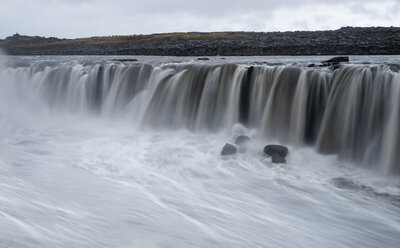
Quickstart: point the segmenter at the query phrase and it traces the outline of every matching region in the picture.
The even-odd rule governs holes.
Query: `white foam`
[[[328,157],[316,154],[311,148],[296,149],[291,147],[287,165],[273,165],[262,154],[262,145],[269,141],[253,139],[247,153],[224,158],[219,154],[224,143],[231,138],[233,134],[196,134],[186,131],[162,132],[137,130],[121,124],[113,124],[92,120],[71,120],[67,123],[61,120],[29,126],[15,125],[2,126],[1,132],[0,154],[2,158],[0,198],[6,199],[0,206],[0,243],[34,247],[62,247],[66,245],[84,247],[100,247],[142,245],[150,247],[245,247],[258,247],[264,244],[273,247],[336,247],[351,246],[374,247],[381,245],[388,247],[396,247],[400,233],[398,207],[388,199],[362,190],[335,186],[332,180],[336,178],[345,178],[383,192],[400,193],[396,181],[371,175],[367,172],[339,162],[334,156]],[[37,153],[38,149],[47,153]]]

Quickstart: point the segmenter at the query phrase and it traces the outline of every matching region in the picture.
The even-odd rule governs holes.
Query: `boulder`
[[[392,70],[394,72],[399,72],[400,70],[400,65],[394,64],[386,64],[389,66],[390,70]]]
[[[337,57],[334,57],[328,60],[322,62],[325,64],[337,64],[341,62],[349,62],[349,57],[347,56],[341,56]]]
[[[271,163],[286,163],[286,161],[285,157],[282,156],[278,154],[273,154],[272,157],[271,161],[273,162]]]
[[[139,60],[132,58],[127,58],[125,59],[112,59],[112,61],[127,62],[135,62]]]
[[[278,155],[281,157],[285,158],[288,154],[288,152],[289,152],[287,147],[280,145],[268,145],[264,147],[264,153],[269,156]]]
[[[197,60],[201,60],[206,61],[204,60],[209,60],[209,58],[205,57],[200,57],[198,58],[197,59]]]
[[[221,152],[221,155],[224,156],[228,155],[232,155],[236,154],[237,150],[236,146],[232,145],[233,144],[226,143]]]
[[[334,64],[330,66],[330,68],[332,71],[336,70],[340,68],[340,65],[338,64]]]
[[[248,143],[249,141],[250,143],[250,138],[247,136],[243,135],[239,135],[235,140],[234,144],[235,143],[237,145],[243,145]]]

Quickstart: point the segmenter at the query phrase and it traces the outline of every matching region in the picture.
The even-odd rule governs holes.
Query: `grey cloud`
[[[356,0],[352,1],[344,0],[282,0],[278,1],[274,0],[203,0],[199,1],[177,0],[143,0],[139,1],[125,0],[37,0],[33,1],[23,0],[1,0],[0,15],[0,39],[17,32],[30,35],[54,36],[71,38],[104,35],[146,33],[184,31],[221,31],[228,30],[261,31],[307,29],[317,29],[336,28],[340,25],[353,25],[374,24],[374,17],[377,24],[400,25],[396,19],[400,19],[399,13],[390,8],[384,13],[377,15],[364,6],[371,3],[393,3],[398,9],[398,2],[394,0]],[[321,6],[333,7],[329,13],[320,13],[314,10]],[[345,17],[338,8],[347,10]],[[301,10],[304,6],[309,6],[302,12]],[[324,20],[323,15],[327,16],[328,20]],[[352,18],[352,13],[358,16]]]

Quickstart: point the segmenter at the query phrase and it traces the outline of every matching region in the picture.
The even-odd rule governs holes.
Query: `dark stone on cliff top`
[[[334,57],[328,60],[322,62],[325,64],[337,64],[341,62],[349,62],[349,57],[347,56],[341,56],[337,57]]]
[[[232,155],[236,154],[237,150],[236,146],[226,143],[221,152],[221,155],[224,156],[228,155]]]
[[[131,58],[133,59],[112,59],[112,61],[127,62],[135,62],[139,60],[135,59]]]
[[[340,68],[340,65],[338,64],[334,64],[332,65],[331,65],[330,69],[333,71]]]
[[[288,151],[289,152],[287,147],[279,145],[268,145],[264,147],[264,153],[269,156],[279,155],[280,156],[284,158],[285,157],[288,155]]]
[[[394,64],[388,64],[388,65],[391,71],[392,70],[394,72],[399,72],[400,70],[400,65]]]

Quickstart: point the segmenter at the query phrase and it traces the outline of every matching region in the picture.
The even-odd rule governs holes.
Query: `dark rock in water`
[[[244,135],[241,135],[236,138],[234,143],[237,145],[240,145],[245,144],[249,142],[250,142],[250,138],[249,137]]]
[[[394,64],[388,64],[388,65],[391,71],[392,70],[394,72],[399,72],[400,70],[400,65]]]
[[[311,64],[309,64],[308,67],[313,67],[317,66],[313,63]]]
[[[324,61],[323,62],[323,63],[330,64],[337,64],[341,62],[349,62],[349,57],[347,56],[341,56],[337,57],[334,57],[328,60]]]
[[[374,189],[371,187],[360,184],[356,182],[351,179],[347,178],[337,177],[339,178],[333,178],[332,181],[335,186],[341,189],[349,190],[360,191],[362,192],[389,202],[398,207],[400,207],[400,195],[391,194],[384,192],[379,192]]]
[[[228,155],[232,155],[236,154],[237,150],[236,146],[226,143],[221,152],[221,155],[224,156]]]
[[[285,157],[282,156],[278,154],[273,154],[272,157],[272,163],[286,163],[286,161]]]
[[[283,158],[287,156],[288,152],[289,152],[287,147],[279,145],[268,145],[264,147],[264,153],[268,155],[269,156],[279,155],[279,156],[283,157]]]
[[[209,60],[209,58],[203,57],[199,57],[201,58],[197,58],[197,60]]]
[[[332,65],[331,65],[330,69],[333,71],[340,68],[340,65],[338,64],[334,64]]]
[[[357,184],[353,181],[350,179],[339,177],[337,178],[332,179],[333,184],[337,187],[339,188],[346,189],[358,190],[362,190],[363,188],[361,185]]]
[[[131,58],[133,59],[112,59],[112,61],[127,62],[134,62],[139,60],[135,59]]]

